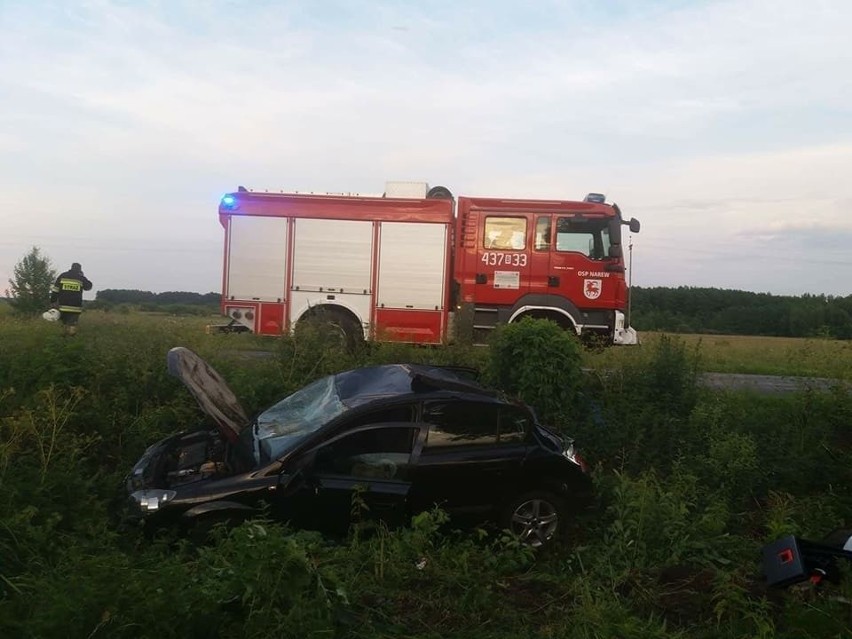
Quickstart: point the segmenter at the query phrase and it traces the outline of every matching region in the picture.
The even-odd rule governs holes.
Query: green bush
[[[510,394],[518,397],[536,409],[543,420],[552,423],[567,415],[571,415],[576,406],[582,380],[581,361],[581,345],[577,339],[550,320],[525,318],[518,322],[499,327],[490,343],[490,357],[488,366],[488,379],[499,388]]]

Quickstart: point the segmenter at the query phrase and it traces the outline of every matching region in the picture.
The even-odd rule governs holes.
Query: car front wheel
[[[553,494],[542,491],[534,491],[520,496],[511,501],[504,510],[502,521],[503,526],[517,536],[519,540],[534,547],[538,547],[556,540],[562,536],[566,530],[566,510],[563,500]]]

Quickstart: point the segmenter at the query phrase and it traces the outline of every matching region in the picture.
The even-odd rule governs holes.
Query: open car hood
[[[213,419],[223,436],[231,442],[235,442],[239,434],[249,423],[249,419],[235,395],[221,376],[202,358],[189,349],[182,347],[174,347],[167,353],[167,364],[169,373],[181,380],[195,398],[204,412]]]

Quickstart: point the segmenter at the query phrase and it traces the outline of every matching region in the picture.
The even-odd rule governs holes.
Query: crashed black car
[[[167,438],[149,447],[125,481],[133,512],[148,527],[174,526],[201,527],[215,521],[244,519],[260,512],[303,528],[345,532],[352,523],[354,492],[359,492],[363,512],[393,525],[406,524],[412,515],[438,505],[455,521],[495,521],[532,545],[540,545],[565,533],[567,520],[590,503],[591,482],[573,444],[540,425],[530,408],[507,400],[455,369],[421,365],[387,365],[356,369],[319,379],[249,419],[223,379],[201,358],[185,348],[173,348],[168,355],[169,371],[182,380],[217,427],[213,429],[187,431]]]

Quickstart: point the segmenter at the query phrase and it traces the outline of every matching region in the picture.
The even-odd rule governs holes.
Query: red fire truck
[[[481,342],[496,325],[527,317],[549,318],[581,337],[597,335],[614,344],[637,344],[637,336],[627,319],[628,295],[622,244],[622,225],[639,232],[637,219],[624,220],[617,205],[605,203],[604,195],[590,194],[582,201],[527,200],[453,196],[447,188],[413,182],[392,182],[381,195],[273,193],[239,189],[222,197],[218,216],[225,232],[222,310],[231,323],[221,329],[275,335],[292,329],[306,321],[332,322],[349,341],[364,339],[435,344],[466,336]]]

